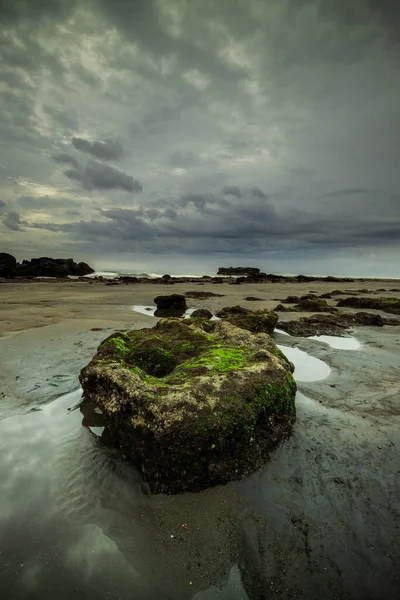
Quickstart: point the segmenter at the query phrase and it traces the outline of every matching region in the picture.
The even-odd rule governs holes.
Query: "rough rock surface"
[[[185,309],[187,308],[185,296],[178,294],[173,294],[169,295],[165,295],[154,297],[154,302],[158,309]]]
[[[295,305],[296,311],[311,312],[336,312],[336,309],[328,304],[326,300],[310,294],[306,296],[302,296],[299,303]]]
[[[176,319],[163,319],[154,328],[115,333],[103,342],[91,362],[81,371],[80,380],[86,396],[102,410],[110,434],[126,457],[140,469],[152,492],[176,493],[186,490],[194,491],[243,477],[261,465],[276,446],[290,435],[295,417],[295,383],[291,375],[289,362],[268,335],[251,333],[223,321],[208,324],[207,331],[197,324]]]
[[[194,311],[191,315],[191,318],[210,319],[213,317],[213,313],[209,310],[204,308],[200,309],[198,309]]]
[[[344,313],[331,315],[323,314],[318,314],[307,317],[303,317],[298,320],[279,322],[279,328],[285,331],[291,335],[306,337],[317,335],[329,335],[342,336],[346,334],[346,330],[353,327],[364,326],[374,326],[381,327],[384,325],[400,325],[400,321],[393,319],[383,319],[380,315],[362,312],[356,313]]]
[[[382,311],[393,314],[400,314],[400,299],[396,298],[386,298],[382,297],[378,298],[360,297],[348,297],[338,301],[337,306],[339,307],[362,308],[382,310]]]
[[[227,320],[234,325],[255,333],[262,332],[272,335],[278,321],[278,317],[275,312],[266,309],[252,310],[239,306],[235,306],[231,307],[226,307],[220,310],[217,314],[219,318]]]

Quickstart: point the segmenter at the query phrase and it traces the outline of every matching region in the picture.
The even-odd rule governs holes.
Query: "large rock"
[[[0,253],[0,277],[5,278],[10,278],[15,276],[15,273],[17,262],[15,257],[7,253]]]
[[[260,273],[260,269],[259,268],[247,267],[220,267],[217,274],[220,275],[256,275]]]
[[[263,332],[272,335],[278,321],[278,317],[275,312],[266,309],[252,310],[239,306],[235,306],[231,307],[226,307],[217,312],[217,316],[222,319],[225,319],[234,325],[255,333]]]
[[[187,308],[185,296],[178,294],[173,294],[169,295],[164,295],[158,296],[154,298],[154,302],[158,309],[185,309]]]
[[[329,305],[326,300],[310,294],[306,296],[302,296],[299,303],[295,305],[296,311],[311,312],[336,312],[336,309]]]
[[[295,385],[287,359],[276,347],[272,339],[266,334],[253,334],[224,321],[208,323],[207,332],[199,325],[177,319],[163,319],[153,328],[113,334],[102,343],[92,361],[81,371],[80,380],[86,397],[95,403],[103,412],[110,434],[126,457],[140,469],[152,492],[176,493],[186,490],[194,491],[243,477],[261,465],[279,443],[290,435],[295,417]]]
[[[18,264],[13,256],[2,253],[0,256],[0,276],[7,277],[61,277],[67,277],[68,275],[83,276],[93,273],[94,271],[89,265],[83,262],[75,263],[72,258],[64,259],[55,259],[47,257],[34,258],[29,261],[25,260]],[[3,260],[13,267],[7,276],[7,270],[2,269]],[[1,275],[2,272],[6,274]]]
[[[384,319],[378,314],[374,314],[361,312],[355,313],[325,314],[318,314],[307,317],[303,317],[298,320],[279,322],[279,328],[285,331],[291,335],[305,337],[317,335],[328,335],[343,336],[347,329],[362,326],[372,326],[381,327],[384,325],[400,325],[400,321],[395,319]]]
[[[374,309],[381,310],[388,313],[395,314],[400,314],[400,298],[391,298],[381,297],[377,298],[361,297],[349,297],[340,300],[337,304],[338,307],[361,308]]]

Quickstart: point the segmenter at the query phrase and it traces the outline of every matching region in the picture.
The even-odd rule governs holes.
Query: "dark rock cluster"
[[[76,263],[72,258],[64,259],[55,259],[47,257],[33,258],[29,261],[24,259],[21,264],[17,262],[15,257],[6,253],[0,253],[0,278],[30,277],[67,277],[68,275],[77,276],[84,276],[95,272],[88,264],[82,262]]]

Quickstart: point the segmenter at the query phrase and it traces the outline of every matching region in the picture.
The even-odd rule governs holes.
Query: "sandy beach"
[[[135,305],[152,305],[156,295],[199,290],[222,295],[202,300],[188,300],[189,307],[206,307],[214,312],[227,305],[272,309],[288,295],[320,294],[337,289],[352,291],[366,288],[365,296],[400,297],[400,283],[393,280],[351,282],[319,282],[234,285],[203,283],[116,285],[71,281],[6,282],[0,284],[0,342],[1,364],[0,478],[2,488],[0,518],[2,541],[0,560],[0,591],[3,598],[51,598],[56,588],[58,598],[212,599],[306,598],[392,600],[398,597],[400,491],[399,476],[400,326],[360,327],[350,333],[361,344],[354,350],[338,349],[318,340],[275,334],[278,345],[300,350],[328,365],[327,376],[318,379],[319,363],[305,360],[304,375],[298,365],[297,420],[293,437],[281,446],[263,470],[240,482],[195,494],[147,497],[140,489],[140,476],[109,448],[102,447],[93,431],[82,425],[78,373],[88,363],[100,342],[115,330],[154,326],[156,318],[133,311]],[[307,313],[280,313],[281,321],[308,315]],[[245,301],[248,296],[259,297],[260,301]]]

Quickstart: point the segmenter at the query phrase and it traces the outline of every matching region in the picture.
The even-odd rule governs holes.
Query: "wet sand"
[[[391,600],[398,599],[400,551],[400,435],[400,327],[360,328],[352,333],[362,346],[353,350],[333,348],[322,341],[275,334],[278,345],[300,349],[331,367],[325,378],[318,380],[317,362],[298,366],[297,420],[293,437],[280,447],[263,470],[240,482],[195,494],[147,497],[140,485],[140,475],[100,441],[91,429],[82,425],[78,371],[90,360],[98,344],[114,330],[153,326],[156,318],[133,312],[132,305],[151,305],[155,295],[200,290],[225,295],[205,300],[188,300],[188,306],[215,309],[237,304],[251,308],[272,308],[288,295],[346,289],[400,288],[400,282],[358,282],[350,283],[259,284],[231,285],[196,284],[111,286],[73,282],[6,283],[0,285],[0,350],[1,356],[0,445],[0,598],[66,598],[195,599],[256,599],[279,598]],[[284,313],[279,317],[286,320],[306,314]],[[245,295],[263,298],[260,302],[244,301]]]

